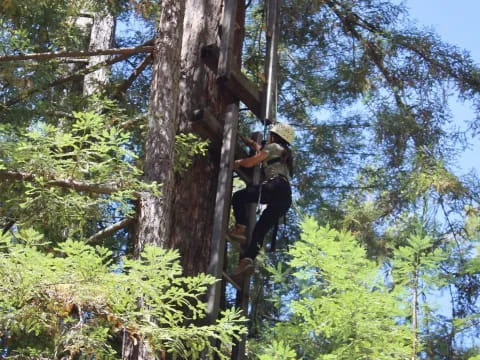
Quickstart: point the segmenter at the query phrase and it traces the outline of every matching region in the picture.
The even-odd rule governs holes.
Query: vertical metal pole
[[[277,78],[278,54],[279,22],[280,0],[268,0],[267,13],[267,49],[265,67],[265,71],[267,82],[264,91],[264,103],[262,107],[262,121],[268,124],[276,122],[276,100]]]
[[[238,124],[238,120],[239,108],[238,103],[232,103],[227,106],[225,117],[225,121],[221,153],[220,168],[217,187],[215,211],[215,219],[213,227],[210,264],[207,272],[212,275],[217,279],[221,279],[223,271],[225,243],[225,236],[227,229],[232,187],[232,174]],[[214,323],[218,317],[221,293],[221,282],[218,281],[208,289],[207,318],[210,323]]]

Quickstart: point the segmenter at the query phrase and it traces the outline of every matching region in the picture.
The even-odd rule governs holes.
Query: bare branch
[[[111,194],[122,189],[116,183],[106,184],[101,184],[79,181],[70,179],[46,178],[45,186],[50,187],[57,187],[73,189],[77,191],[82,191],[90,193],[103,194]],[[40,176],[30,173],[18,171],[0,170],[0,180],[16,180],[32,182],[40,178]]]
[[[316,188],[320,189],[337,190],[372,190],[381,189],[384,187],[380,184],[376,184],[361,186],[363,185],[356,185],[350,184],[352,185],[324,185],[316,187]]]
[[[151,53],[153,50],[153,46],[145,46],[141,45],[136,47],[117,48],[109,49],[103,49],[91,51],[65,51],[53,52],[39,53],[16,55],[0,56],[0,62],[20,61],[33,60],[47,60],[55,58],[68,58],[89,57],[103,55],[108,55],[127,54],[129,55],[139,53]]]
[[[143,59],[141,63],[137,66],[129,77],[129,78],[124,81],[117,89],[117,92],[116,97],[120,96],[126,92],[126,91],[132,84],[135,80],[143,71],[148,65],[152,63],[154,57],[150,54]]]
[[[88,243],[95,242],[101,239],[109,236],[113,234],[119,230],[124,228],[128,226],[136,221],[132,218],[126,218],[102,230],[88,238],[86,242]]]
[[[127,130],[134,126],[138,126],[142,124],[142,120],[144,124],[146,118],[144,114],[142,114],[140,115],[135,117],[122,123],[118,124],[119,127],[124,130]]]
[[[5,107],[9,107],[14,105],[24,100],[30,96],[34,94],[50,88],[56,86],[63,84],[70,81],[79,80],[84,76],[93,72],[101,68],[101,67],[108,66],[113,64],[124,60],[131,56],[131,54],[124,55],[120,55],[112,59],[102,62],[90,67],[88,67],[78,72],[73,74],[53,81],[49,83],[43,85],[37,88],[33,88],[26,92],[21,96],[17,98],[11,100],[5,103]]]
[[[129,58],[133,54],[123,54],[111,59],[107,60],[86,68],[78,72],[68,76],[58,79],[46,84],[40,86],[36,88],[33,88],[21,95],[20,97],[10,100],[3,104],[5,108],[12,106],[24,100],[30,96],[34,94],[50,88],[54,86],[57,86],[67,82],[82,78],[84,76],[93,72],[94,72],[102,67],[111,65]],[[148,41],[141,45],[143,46],[148,46],[153,43],[153,39]]]

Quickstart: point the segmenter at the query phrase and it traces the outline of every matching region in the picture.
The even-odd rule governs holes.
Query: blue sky
[[[477,38],[480,32],[479,26],[480,0],[404,0],[407,6],[412,19],[416,21],[419,26],[426,26],[435,31],[444,41],[463,49],[468,50],[476,63],[480,65],[480,43]],[[458,174],[464,174],[473,169],[480,174],[480,158],[479,153],[480,139],[472,139],[472,148],[464,153],[459,160],[458,164],[459,170]],[[468,105],[452,102],[452,113],[456,122],[462,124],[464,120],[471,119],[474,115],[472,110]],[[440,296],[437,300],[441,305],[446,316],[449,316],[450,306],[447,298]]]
[[[478,16],[480,9],[480,1],[475,0],[405,0],[412,16],[420,24],[432,27],[446,41],[452,43],[469,50],[475,59],[480,60],[480,45],[478,42]]]
[[[478,39],[480,32],[479,26],[480,0],[404,0],[412,19],[416,21],[420,28],[425,26],[433,30],[445,41],[460,48],[468,50],[476,63],[480,65],[480,43]],[[472,169],[480,173],[480,157],[478,154],[479,138],[472,141],[472,148],[464,153],[459,160],[460,173],[465,173]],[[454,119],[457,123],[462,124],[464,120],[470,119],[474,116],[470,106],[457,103],[452,103],[452,111]]]

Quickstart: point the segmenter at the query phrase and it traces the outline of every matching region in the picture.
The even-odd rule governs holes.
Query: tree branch
[[[143,121],[144,123],[146,118],[145,115],[141,114],[131,119],[117,125],[121,128],[121,129],[126,130],[134,126],[138,126]]]
[[[77,79],[81,80],[82,77],[95,71],[105,66],[111,65],[124,60],[131,56],[131,54],[124,55],[120,55],[112,59],[102,62],[90,67],[88,67],[78,72],[68,76],[53,81],[36,88],[31,89],[19,97],[11,100],[5,103],[5,107],[9,107],[14,105],[24,100],[30,96],[34,94],[48,89],[51,87],[57,86],[67,82],[72,81]]]
[[[45,183],[45,186],[50,187],[58,187],[99,194],[111,194],[122,189],[116,184],[102,184],[86,182],[68,179],[60,179],[51,177],[50,180],[47,176]],[[0,170],[0,180],[16,180],[33,182],[42,177],[34,174],[18,171]]]
[[[0,62],[20,61],[33,60],[47,60],[55,58],[70,58],[87,57],[103,55],[108,55],[127,54],[129,55],[139,53],[151,53],[153,50],[153,46],[147,46],[141,45],[136,47],[117,48],[109,49],[103,49],[91,51],[64,51],[54,52],[38,53],[15,55],[4,56],[0,56]]]
[[[116,93],[115,97],[116,97],[120,96],[126,92],[126,91],[132,84],[135,80],[143,71],[147,66],[153,62],[153,56],[154,55],[150,54],[144,58],[141,63],[137,66],[129,77],[129,78],[119,85],[116,91]]]
[[[101,239],[109,236],[113,234],[119,230],[124,228],[128,226],[136,221],[132,218],[126,218],[104,229],[93,235],[86,240],[87,243],[95,242]]]
[[[108,66],[124,60],[130,57],[133,54],[123,54],[111,59],[107,60],[86,68],[78,72],[73,74],[53,81],[36,88],[31,89],[23,94],[19,97],[8,101],[4,104],[4,107],[9,107],[14,105],[24,100],[30,96],[41,91],[49,89],[51,87],[57,86],[62,84],[76,79],[80,79],[84,76],[93,72],[105,66]],[[146,46],[151,44],[154,40],[150,40],[141,45]]]
[[[390,73],[385,65],[381,49],[372,41],[364,39],[360,32],[356,30],[355,25],[365,28],[365,25],[358,24],[359,17],[348,9],[347,9],[335,0],[325,0],[326,3],[339,19],[342,23],[346,31],[348,31],[363,47],[365,52],[377,67],[389,85],[393,93],[397,105],[401,110],[405,110],[406,107],[397,89],[397,88],[402,89],[402,84],[395,76]],[[378,31],[375,27],[371,28],[367,27],[369,31],[376,33]]]
[[[373,190],[382,189],[382,185],[380,184],[367,185],[363,186],[353,185],[354,184],[350,185],[325,185],[317,186],[316,188],[320,189],[337,190]]]

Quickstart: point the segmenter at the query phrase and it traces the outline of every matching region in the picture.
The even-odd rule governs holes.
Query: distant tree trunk
[[[115,20],[114,16],[106,12],[96,13],[94,16],[90,34],[89,50],[107,49],[112,47],[113,45],[115,33]],[[108,80],[107,67],[103,67],[94,72],[85,76],[83,88],[83,95],[88,96],[98,91],[99,86],[106,84]],[[108,55],[90,56],[88,65],[89,67],[105,61],[110,57]]]

